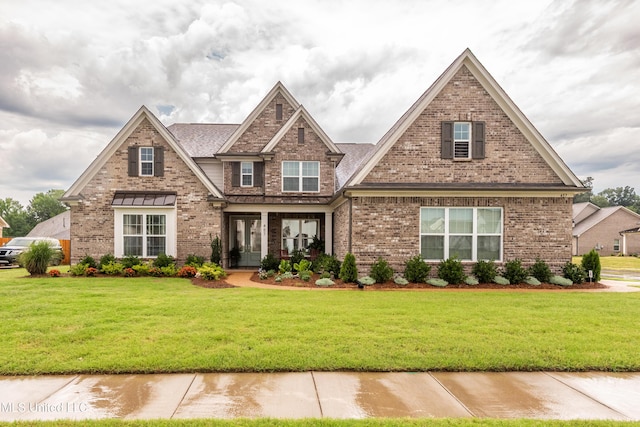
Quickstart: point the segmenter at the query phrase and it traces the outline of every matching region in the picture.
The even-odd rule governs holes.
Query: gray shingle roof
[[[211,157],[215,155],[222,146],[240,125],[236,124],[195,124],[177,123],[166,127],[174,136],[191,157]]]
[[[348,180],[363,162],[373,152],[375,145],[368,143],[337,143],[336,145],[345,155],[339,164],[336,168],[336,190],[341,189]]]

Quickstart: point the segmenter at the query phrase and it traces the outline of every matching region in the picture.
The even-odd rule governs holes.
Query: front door
[[[231,267],[259,267],[261,259],[261,221],[260,216],[231,216],[230,221],[229,245],[230,251],[230,258],[229,262]]]

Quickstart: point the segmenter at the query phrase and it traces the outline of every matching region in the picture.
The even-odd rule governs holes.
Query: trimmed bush
[[[124,267],[122,263],[114,262],[116,261],[110,261],[106,263],[101,265],[101,270],[104,274],[111,275],[121,275],[124,269]]]
[[[415,283],[425,283],[429,276],[431,268],[429,264],[425,263],[420,255],[416,255],[405,262],[404,278],[410,282]]]
[[[281,261],[272,254],[273,253],[269,253],[261,260],[260,267],[263,271],[275,270],[273,271],[278,270],[280,262]]]
[[[175,261],[173,256],[167,255],[163,253],[161,253],[153,260],[152,265],[155,267],[159,268],[166,267],[170,265],[175,265]]]
[[[94,258],[88,255],[84,255],[86,256],[81,260],[80,259],[80,263],[85,264],[89,267],[96,268],[98,268],[99,267]]]
[[[505,264],[503,276],[512,284],[516,284],[523,283],[529,274],[527,273],[526,269],[522,268],[521,260],[516,258],[516,259],[509,261]]]
[[[45,241],[33,243],[23,252],[18,257],[19,263],[28,271],[30,275],[41,275],[46,274],[46,271],[49,264],[54,258],[56,251]]]
[[[80,263],[70,267],[69,272],[72,276],[84,276],[89,265]]]
[[[130,255],[123,258],[122,258],[121,262],[124,266],[126,270],[126,268],[131,268],[135,265],[138,265],[142,263],[141,259],[137,256],[133,255]]]
[[[536,277],[530,276],[529,276],[525,279],[525,283],[529,285],[536,286],[537,286],[541,285],[541,281],[539,281]],[[550,279],[550,277],[549,280],[544,281],[547,283],[548,283]]]
[[[456,258],[457,257],[453,257],[446,260],[441,261],[438,266],[438,278],[439,278],[451,284],[458,284],[463,283],[466,276],[461,261]]]
[[[552,276],[549,283],[562,286],[569,286],[573,285],[573,282],[569,279],[559,276]]]
[[[159,275],[167,277],[174,277],[177,273],[178,270],[174,263],[160,268],[159,267],[160,273]]]
[[[206,280],[219,280],[226,277],[226,273],[221,267],[214,263],[205,263],[202,267],[198,268],[198,272],[201,277]]]
[[[540,259],[536,259],[535,263],[528,269],[529,275],[535,278],[539,281],[544,283],[548,283],[553,274],[550,269],[546,262]]]
[[[445,280],[437,278],[430,278],[432,279],[428,279],[426,283],[427,283],[433,286],[440,287],[446,287],[449,283]]]
[[[221,240],[217,234],[216,237],[211,239],[210,243],[211,251],[210,261],[216,265],[220,265],[222,258],[222,244]],[[200,264],[203,265],[205,264]]]
[[[185,265],[196,267],[199,267],[203,265],[205,261],[204,257],[193,254],[189,254],[186,259]]]
[[[185,265],[177,272],[177,276],[183,278],[188,278],[195,277],[197,273],[197,268],[191,265]]]
[[[492,282],[501,285],[509,285],[510,283],[510,281],[504,277],[499,275],[496,275],[493,280]]]
[[[593,272],[593,282],[599,282],[601,278],[601,268],[600,257],[596,250],[592,249],[591,251],[583,256],[581,264],[588,276],[588,272],[591,271]]]
[[[376,283],[384,283],[391,280],[393,276],[393,270],[385,260],[380,257],[371,267],[370,276],[374,279]]]
[[[103,270],[104,266],[110,263],[116,263],[116,260],[113,254],[105,254],[100,258],[98,267],[100,271],[104,272]]]
[[[567,262],[562,269],[564,277],[570,280],[574,283],[579,284],[583,283],[586,280],[587,274],[583,267],[580,265],[574,264],[570,262]]]
[[[135,271],[138,276],[145,276],[149,275],[150,270],[153,266],[149,263],[140,263],[142,264],[133,265],[131,268]]]
[[[323,278],[316,280],[315,285],[316,283],[316,286],[326,287],[331,286],[335,284],[331,279],[327,278]]]
[[[472,269],[472,272],[480,283],[492,283],[493,279],[497,274],[497,269],[494,261],[492,260],[489,261],[483,260],[476,262]]]
[[[347,253],[344,259],[340,269],[339,278],[345,282],[350,283],[355,283],[358,278],[358,272],[357,270],[355,257],[352,253]]]

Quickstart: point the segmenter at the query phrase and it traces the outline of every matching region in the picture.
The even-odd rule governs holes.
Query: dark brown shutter
[[[441,159],[453,159],[453,126],[454,122],[450,121],[442,121],[441,144]]]
[[[254,162],[253,165],[253,181],[254,187],[262,187],[264,179],[263,178],[263,170],[264,170],[263,166],[264,166],[262,162]]]
[[[475,159],[485,159],[485,122],[472,122],[473,130],[473,135],[472,158]]]
[[[128,149],[128,176],[139,176],[138,165],[138,147],[134,146],[130,146]]]
[[[164,176],[164,148],[160,146],[154,148],[154,176],[159,177]]]
[[[239,187],[240,185],[240,162],[231,162],[231,169],[232,173],[231,182],[232,187]]]

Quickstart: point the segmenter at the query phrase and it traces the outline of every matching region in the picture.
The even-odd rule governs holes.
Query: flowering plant
[[[48,273],[50,277],[60,277],[61,274],[59,270],[55,269],[51,269]]]

